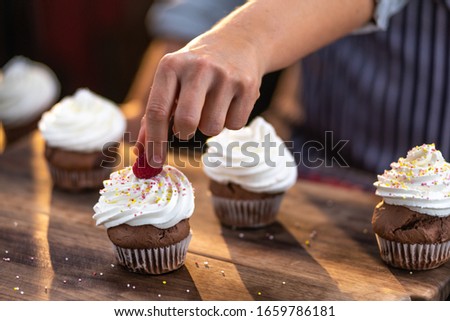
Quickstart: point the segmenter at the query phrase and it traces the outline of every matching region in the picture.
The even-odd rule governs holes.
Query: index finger
[[[146,155],[150,165],[154,167],[162,167],[165,161],[167,152],[168,136],[169,123],[171,115],[171,111],[175,101],[177,89],[177,81],[176,74],[172,71],[167,70],[167,68],[161,67],[161,62],[156,72],[152,88],[149,97],[146,109],[145,120],[145,143]]]

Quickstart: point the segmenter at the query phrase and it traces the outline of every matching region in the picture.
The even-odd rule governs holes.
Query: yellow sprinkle
[[[256,293],[260,296],[262,293],[260,292]]]
[[[308,240],[306,240],[305,243],[306,246],[310,246],[310,241]]]
[[[168,282],[164,280],[164,281],[161,282],[163,283],[164,285]]]

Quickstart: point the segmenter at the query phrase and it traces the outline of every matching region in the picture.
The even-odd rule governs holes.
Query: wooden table
[[[0,156],[0,300],[411,300],[435,300],[447,298],[450,292],[450,263],[432,271],[416,272],[404,271],[387,267],[380,259],[370,222],[373,207],[379,200],[372,195],[359,191],[300,181],[288,192],[282,204],[278,222],[269,227],[257,230],[233,230],[221,227],[213,212],[207,188],[207,179],[200,168],[192,164],[183,169],[196,189],[196,209],[191,221],[193,236],[184,268],[162,276],[148,276],[130,273],[117,266],[110,243],[104,230],[94,225],[92,208],[98,198],[98,191],[73,194],[53,189],[43,154],[43,143],[39,134],[35,134],[7,148]]]

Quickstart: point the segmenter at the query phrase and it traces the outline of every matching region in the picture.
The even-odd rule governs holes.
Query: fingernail
[[[152,160],[155,165],[162,165],[162,158],[158,155],[153,155],[153,156]]]

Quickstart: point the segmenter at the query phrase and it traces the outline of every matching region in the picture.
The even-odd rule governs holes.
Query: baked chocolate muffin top
[[[374,232],[385,239],[402,243],[413,244],[427,244],[442,243],[450,240],[450,216],[445,217],[433,216],[416,212],[411,210],[406,207],[387,204],[382,201],[375,208],[372,219],[372,224]]]
[[[184,219],[177,224],[167,229],[161,229],[151,225],[129,226],[131,225],[123,224],[106,229],[112,243],[122,248],[137,249],[145,249],[163,247],[171,245],[179,242],[187,237],[188,237],[190,230],[189,219]]]
[[[239,200],[253,200],[264,199],[276,196],[284,193],[285,192],[275,193],[258,193],[246,190],[239,185],[234,183],[223,184],[210,179],[209,189],[213,195],[221,197]]]

